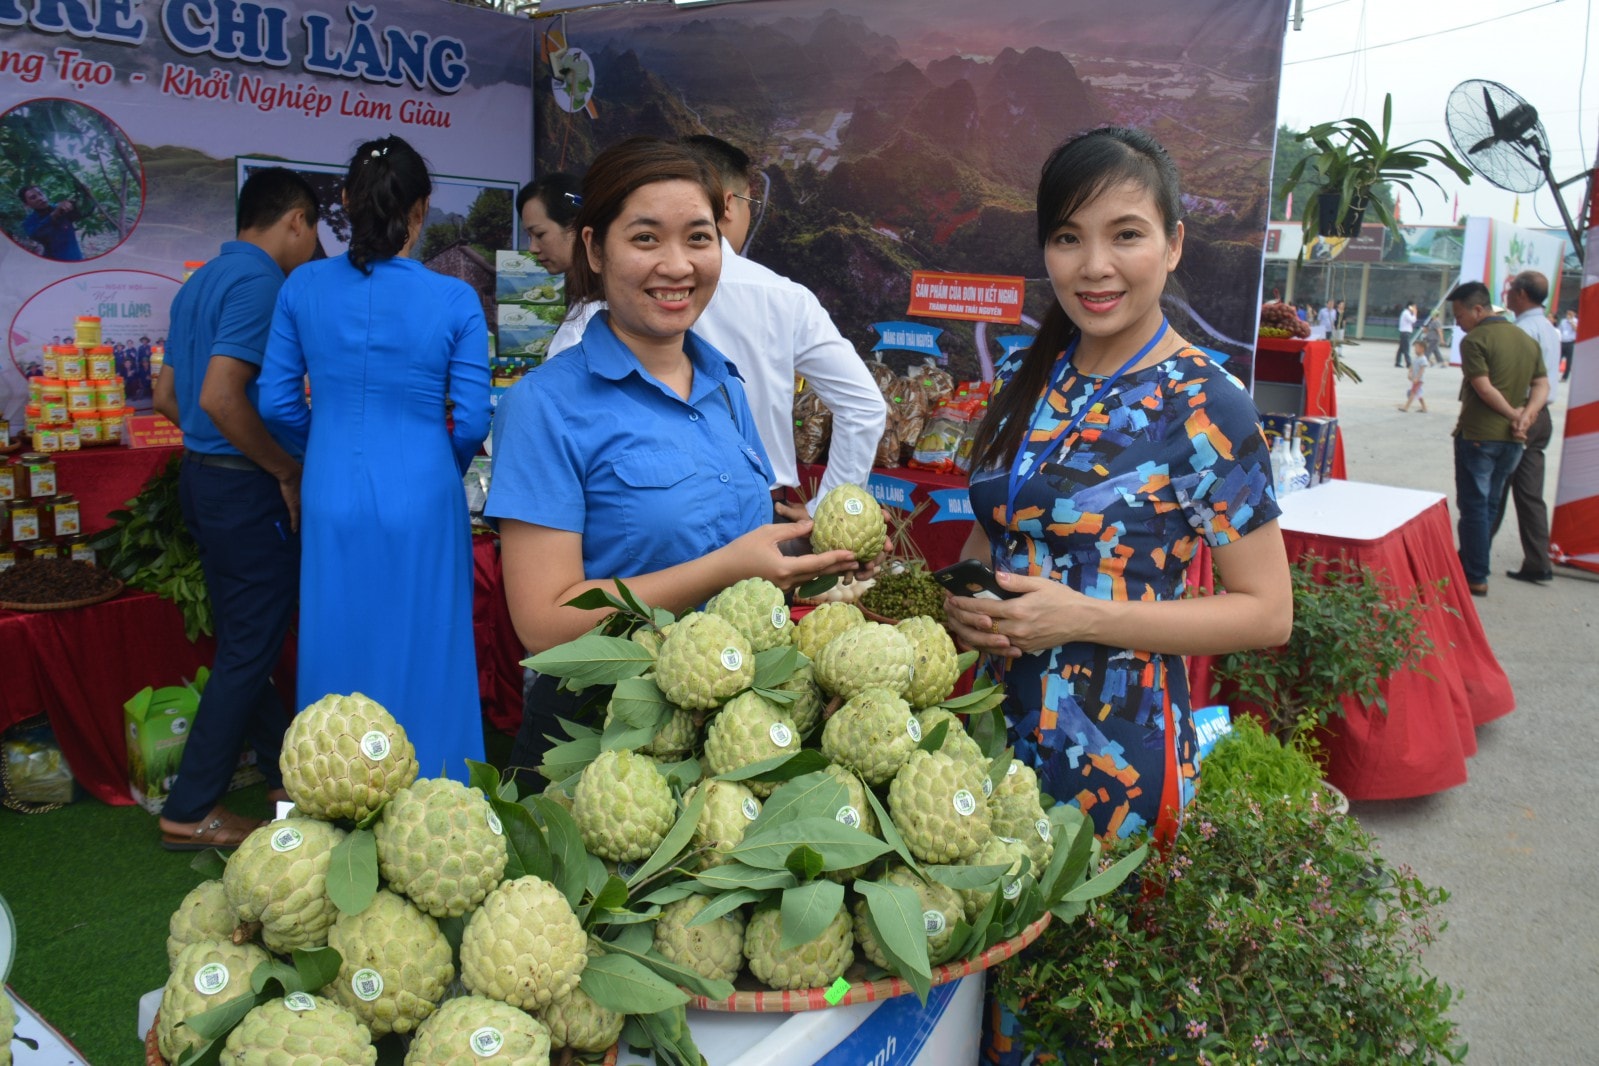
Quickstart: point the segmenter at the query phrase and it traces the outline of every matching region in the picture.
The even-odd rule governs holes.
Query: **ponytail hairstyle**
[[[1041,250],[1053,234],[1079,210],[1110,189],[1131,182],[1150,193],[1159,212],[1167,240],[1175,240],[1182,212],[1178,171],[1164,148],[1147,133],[1123,127],[1103,127],[1083,133],[1056,148],[1043,165],[1037,193],[1037,238]],[[1057,299],[1053,299],[1015,376],[993,397],[974,437],[972,470],[1010,465],[1030,424],[1035,406],[1048,384],[1057,359],[1080,332]]]
[[[344,192],[351,233],[347,256],[350,263],[364,274],[371,275],[373,261],[395,257],[408,240],[412,209],[431,195],[432,186],[426,161],[403,139],[393,135],[361,144],[351,161],[344,184]]]
[[[579,206],[582,202],[580,179],[567,172],[552,172],[534,180],[522,187],[515,200],[515,207],[518,218],[527,203],[536,198],[551,221],[564,230],[572,233]]]

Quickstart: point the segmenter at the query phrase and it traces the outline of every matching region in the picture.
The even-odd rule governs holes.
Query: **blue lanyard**
[[[1030,452],[1027,435],[1019,442],[1010,473],[1005,518],[1006,528],[1014,528],[1016,520],[1016,503],[1022,488],[1043,464],[1043,457],[1054,442],[1070,436],[1080,425],[1090,411],[1103,400],[1120,378],[1153,350],[1167,332],[1168,323],[1164,315],[1161,324],[1153,337],[1111,375],[1106,378],[1064,427],[1059,428],[1038,445],[1037,452]],[[1049,396],[1062,388],[1067,375],[1072,369],[1072,358],[1079,340],[1075,337],[1059,359],[1048,390],[1041,401],[1041,406],[1047,405]],[[1035,465],[1024,475],[1021,469],[1029,454],[1036,455]],[[1036,412],[1029,428],[1037,422]]]

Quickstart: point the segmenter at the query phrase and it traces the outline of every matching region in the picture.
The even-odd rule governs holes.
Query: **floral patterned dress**
[[[1069,368],[1034,413],[1033,429],[1024,440],[1014,518],[1006,515],[1010,468],[973,472],[970,491],[974,512],[988,536],[996,569],[1060,580],[1082,594],[1106,600],[1166,601],[1183,595],[1185,570],[1201,536],[1213,547],[1230,543],[1278,517],[1267,448],[1252,399],[1242,386],[1201,350],[1189,347],[1152,366],[1123,375],[1071,433],[1057,437],[1104,381]],[[1009,690],[1005,708],[1018,756],[1037,770],[1044,793],[1082,808],[1105,840],[1155,826],[1164,805],[1173,815],[1193,792],[1197,749],[1183,657],[1077,642],[992,665]],[[997,367],[994,389],[1001,389],[1020,366],[1020,351]]]

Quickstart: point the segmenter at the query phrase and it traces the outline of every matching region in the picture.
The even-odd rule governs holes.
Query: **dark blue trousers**
[[[216,639],[216,658],[162,816],[177,822],[198,822],[216,806],[225,793],[244,743],[251,744],[270,788],[282,787],[279,757],[288,720],[271,679],[298,603],[300,545],[275,478],[261,470],[204,465],[204,457],[185,453],[180,478],[180,499],[186,524],[197,542],[213,611]]]

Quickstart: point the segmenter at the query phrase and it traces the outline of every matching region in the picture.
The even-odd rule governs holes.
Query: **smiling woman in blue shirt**
[[[690,330],[714,292],[721,270],[722,249],[717,224],[725,202],[718,179],[701,161],[677,143],[635,137],[600,153],[585,176],[568,290],[574,301],[606,300],[607,310],[593,317],[579,344],[530,373],[503,398],[495,418],[493,479],[485,513],[499,521],[508,605],[519,638],[534,653],[579,636],[596,625],[598,614],[562,605],[590,588],[613,589],[613,579],[622,577],[645,602],[677,612],[690,609],[738,580],[760,576],[787,590],[822,574],[844,574],[859,567],[849,551],[809,554],[810,521],[772,523],[771,470],[733,363]],[[512,759],[513,765],[536,765],[555,687],[546,683],[543,696],[535,688]]]

